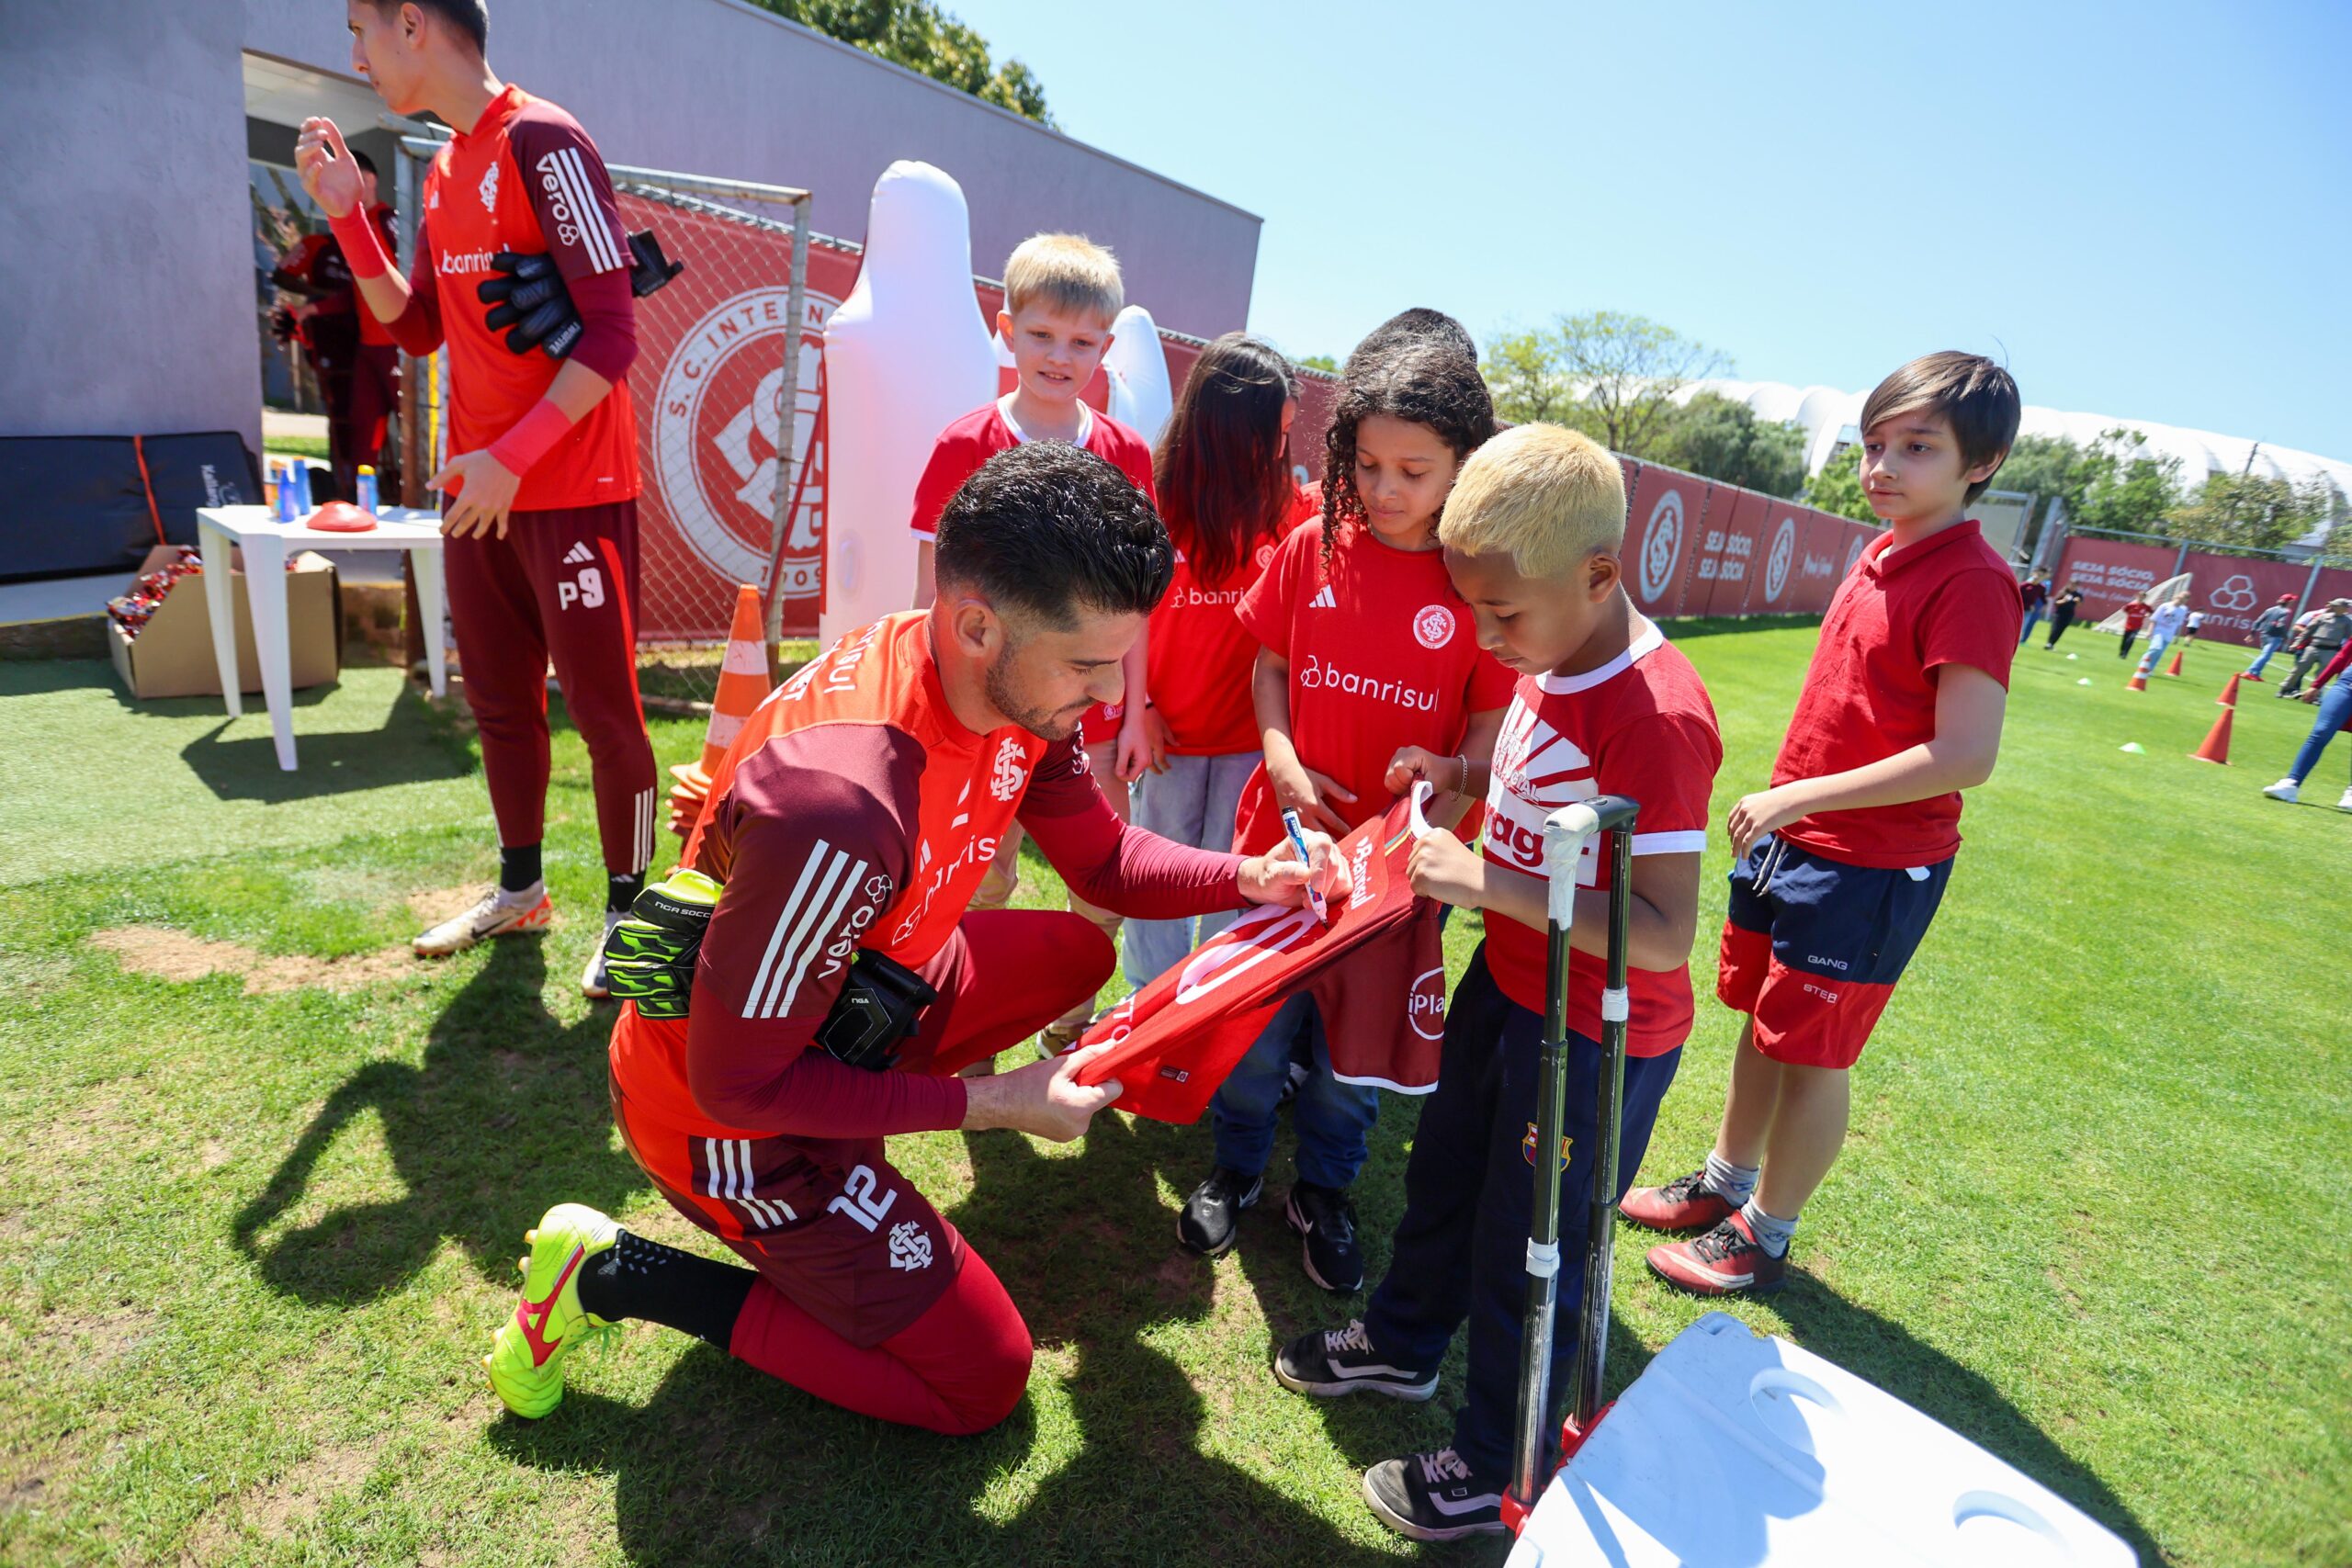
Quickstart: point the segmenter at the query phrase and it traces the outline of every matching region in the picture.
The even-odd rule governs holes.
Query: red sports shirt
[[[932,539],[943,509],[969,477],[994,456],[1029,440],[1006,412],[1011,393],[953,421],[940,434],[918,484],[910,527],[920,538]],[[1081,418],[1085,423],[1077,445],[1114,464],[1156,504],[1150,449],[1136,431],[1081,402]],[[1094,705],[1081,717],[1081,731],[1093,741],[1114,739],[1125,710],[1123,703]]]
[[[1168,726],[1170,754],[1220,756],[1257,751],[1262,743],[1251,694],[1251,675],[1259,643],[1238,616],[1242,597],[1274,558],[1278,541],[1268,538],[1218,582],[1203,582],[1180,544],[1171,585],[1150,620],[1148,684],[1152,704]],[[1287,524],[1315,516],[1318,502],[1303,490],[1295,495]]]
[[[1968,664],[2007,685],[2024,616],[2014,574],[1971,519],[1951,525],[1909,547],[1892,551],[1892,532],[1871,541],[1833,599],[1772,775],[1773,785],[1848,772],[1929,741],[1935,736],[1938,669],[1946,663]],[[1861,866],[1900,868],[1932,864],[1958,851],[1962,795],[1956,791],[1903,805],[1818,813],[1780,829],[1781,837],[1830,859]]]
[[[1397,749],[1409,744],[1449,754],[1459,747],[1470,715],[1503,707],[1510,700],[1514,675],[1477,646],[1471,614],[1454,592],[1439,551],[1399,551],[1354,525],[1341,531],[1328,576],[1321,563],[1320,519],[1294,528],[1240,604],[1239,621],[1260,642],[1288,660],[1291,736],[1300,761],[1355,794],[1354,803],[1328,802],[1351,829],[1384,814],[1394,796],[1384,785],[1386,767]],[[1281,838],[1280,810],[1261,765],[1243,788],[1234,847],[1242,853],[1262,852]]]
[[[1488,795],[1485,858],[1498,865],[1543,879],[1543,821],[1558,807],[1599,795],[1626,795],[1640,804],[1633,854],[1697,853],[1704,849],[1711,791],[1723,754],[1715,715],[1700,676],[1654,625],[1645,624],[1626,653],[1583,675],[1522,677],[1498,737]],[[1636,1056],[1662,1055],[1685,1043],[1693,1021],[1693,998],[1687,963],[1670,971],[1629,970],[1628,1053]],[[1484,914],[1488,967],[1505,996],[1539,1014],[1545,1007],[1547,933],[1488,910]],[[1571,952],[1566,1015],[1569,1027],[1591,1038],[1599,1037],[1605,964],[1581,952]],[[1611,863],[1589,843],[1577,871],[1577,886],[1606,890]]]
[[[628,251],[605,166],[586,132],[565,111],[509,84],[473,126],[438,152],[425,179],[417,254],[410,282],[428,315],[436,315],[450,361],[450,450],[453,455],[486,449],[507,433],[546,394],[560,365],[537,350],[518,355],[488,325],[477,292],[496,253],[552,254],[567,283],[628,268]],[[518,512],[591,506],[633,499],[640,491],[634,413],[625,378],[522,477],[514,504]]]
[[[854,1137],[956,1126],[966,1108],[960,1079],[925,1077],[923,1061],[878,1075],[846,1066],[809,1044],[845,981],[852,949],[867,947],[917,969],[945,944],[1016,812],[1075,891],[1126,913],[1159,919],[1235,907],[1234,860],[1176,845],[1116,821],[1072,741],[1047,742],[1012,725],[975,734],[949,708],[930,648],[926,613],[902,612],[849,634],[775,691],[752,713],[721,761],[685,862],[725,885],[701,948],[686,1021],[645,1020],[625,1007],[610,1044],[613,1072],[630,1105],[693,1135],[729,1138],[776,1135]]]

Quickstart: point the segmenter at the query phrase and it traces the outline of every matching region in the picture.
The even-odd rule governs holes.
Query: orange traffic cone
[[[2184,650],[2176,650],[2172,660],[2165,672],[2168,677],[2180,677],[2183,671]]]
[[[714,775],[729,744],[770,690],[759,594],[754,585],[741,585],[701,758],[695,763],[673,765],[671,771],[676,782],[671,793],[672,831],[684,840],[690,836],[707,799]]]
[[[2239,686],[2242,677],[2241,673],[2232,673],[2217,701],[2222,706],[2233,708],[2236,705]]]
[[[2191,754],[2194,759],[2224,765],[2228,764],[2228,756],[2234,710],[2225,706],[2203,743]]]
[[[2125,690],[2134,692],[2145,691],[2152,660],[2150,655],[2143,653],[2143,658],[2136,666],[2133,673],[2127,682]]]

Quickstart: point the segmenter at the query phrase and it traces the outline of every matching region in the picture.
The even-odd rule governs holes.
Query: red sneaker
[[[1705,1185],[1704,1168],[1661,1186],[1629,1190],[1620,1205],[1620,1213],[1630,1222],[1652,1230],[1665,1232],[1704,1230],[1717,1225],[1736,1211],[1736,1206]]]
[[[1716,1296],[1738,1293],[1759,1295],[1777,1291],[1786,1283],[1787,1258],[1773,1258],[1758,1243],[1743,1215],[1735,1211],[1720,1224],[1693,1239],[1660,1245],[1650,1249],[1645,1258],[1651,1269],[1669,1283],[1699,1295]]]

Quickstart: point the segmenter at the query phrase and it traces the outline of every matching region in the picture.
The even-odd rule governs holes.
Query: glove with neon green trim
[[[634,900],[628,916],[615,925],[605,942],[607,982],[611,997],[635,1002],[640,1016],[650,1019],[678,1019],[687,1016],[690,992],[700,946],[723,886],[697,871],[674,866],[666,879],[648,885]]]

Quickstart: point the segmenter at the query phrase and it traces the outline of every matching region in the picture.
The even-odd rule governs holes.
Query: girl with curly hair
[[[1460,464],[1495,431],[1491,401],[1474,361],[1451,343],[1409,336],[1351,356],[1328,436],[1322,517],[1293,529],[1239,605],[1239,623],[1261,643],[1250,683],[1264,759],[1243,789],[1233,847],[1248,852],[1270,848],[1283,837],[1283,809],[1338,837],[1383,813],[1395,794],[1384,783],[1393,757],[1408,746],[1453,759],[1490,748],[1512,694],[1513,674],[1477,646],[1472,617],[1453,589],[1439,547],[1436,525]],[[1180,1240],[1212,1257],[1232,1245],[1240,1212],[1258,1201],[1295,1045],[1313,1062],[1296,1092],[1297,1173],[1284,1217],[1302,1236],[1308,1277],[1335,1292],[1358,1290],[1363,1273],[1349,1187],[1363,1163],[1378,1107],[1376,1086],[1337,1079],[1313,998],[1303,993],[1285,1002],[1212,1102],[1216,1165],[1180,1216]]]

